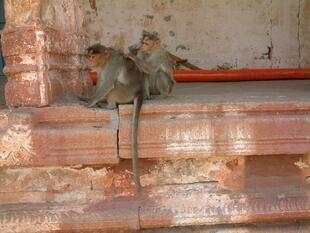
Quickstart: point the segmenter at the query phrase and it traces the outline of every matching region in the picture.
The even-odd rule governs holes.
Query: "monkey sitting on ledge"
[[[94,71],[97,72],[98,80],[96,85],[95,92],[89,100],[87,104],[88,107],[93,107],[100,101],[107,101],[107,108],[112,109],[116,108],[120,104],[124,104],[133,103],[133,112],[131,136],[132,144],[132,163],[135,182],[137,190],[140,191],[141,186],[140,181],[138,165],[137,135],[139,116],[143,100],[145,97],[145,81],[144,74],[137,66],[134,61],[125,56],[122,52],[103,46],[99,44],[95,44],[87,49],[87,66]]]
[[[129,53],[128,57],[133,60],[142,71],[146,73],[145,86],[146,98],[150,99],[151,95],[160,95],[166,98],[172,91],[175,81],[173,77],[173,65],[172,60],[169,55],[167,51],[161,47],[160,39],[157,32],[152,32],[143,31],[141,41],[138,45],[133,45],[128,48],[130,53]]]

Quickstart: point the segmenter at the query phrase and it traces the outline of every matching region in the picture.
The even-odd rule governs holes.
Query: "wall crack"
[[[298,12],[297,16],[298,20],[297,35],[298,43],[298,68],[301,68],[301,39],[300,41],[301,35],[300,29],[301,23],[301,14],[302,0],[299,0]]]
[[[273,68],[273,47],[274,49],[273,42],[273,11],[273,0],[270,0],[268,12],[269,16],[269,43],[270,43],[268,47],[268,58],[270,61],[270,68]]]

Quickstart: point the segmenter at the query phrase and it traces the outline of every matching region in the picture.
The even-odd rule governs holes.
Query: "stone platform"
[[[107,230],[114,232],[163,227],[229,224],[243,224],[306,220],[310,218],[309,180],[310,170],[310,80],[285,80],[277,81],[215,83],[179,83],[171,97],[146,101],[142,109],[139,133],[139,145],[142,192],[137,194],[134,187],[130,156],[130,139],[131,105],[122,105],[118,110],[88,109],[76,101],[59,101],[45,108],[5,108],[1,110],[0,117],[1,140],[0,169],[0,232],[92,231]]]

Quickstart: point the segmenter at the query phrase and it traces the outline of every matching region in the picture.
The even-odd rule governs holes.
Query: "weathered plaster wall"
[[[310,26],[310,0],[223,0],[125,0],[121,1],[105,0],[96,1],[84,0],[86,9],[87,27],[92,42],[100,42],[110,45],[115,45],[126,49],[131,44],[138,40],[143,29],[158,31],[162,37],[163,45],[170,51],[180,56],[187,58],[193,63],[206,69],[223,68],[245,68],[310,67]],[[97,12],[90,7],[90,2],[96,3]]]

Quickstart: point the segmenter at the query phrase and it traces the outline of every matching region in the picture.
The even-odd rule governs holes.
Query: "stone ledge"
[[[284,192],[289,187],[306,189],[309,185],[310,165],[310,156],[287,155],[262,156],[217,157],[203,159],[171,160],[140,160],[140,177],[143,190],[147,190],[153,187],[193,184],[197,183],[213,185],[223,190],[230,190],[235,192],[265,190],[276,189],[280,192]],[[97,202],[125,197],[131,197],[135,195],[135,188],[131,164],[131,160],[122,160],[116,165],[85,166],[57,167],[32,167],[4,168],[0,169],[0,204],[40,203],[44,202],[63,203],[78,203]]]
[[[293,99],[289,96],[285,98],[281,95],[275,97],[262,94],[262,99],[254,100],[253,96],[247,100],[243,100],[240,96],[234,99],[220,98],[205,94],[199,95],[173,95],[166,99],[146,101],[142,108],[138,143],[140,158],[165,159],[204,158],[212,156],[232,156],[275,155],[301,155],[310,151],[310,107],[308,96],[304,96],[297,92],[299,98]],[[132,105],[121,105],[118,111],[107,111],[100,109],[88,109],[73,102],[55,104],[51,107],[41,108],[24,108],[9,110],[2,110],[2,150],[0,166],[54,166],[63,165],[117,163],[119,159],[117,150],[119,145],[119,157],[126,159],[131,158],[130,143],[131,116]],[[16,144],[12,143],[14,137],[18,139]],[[217,87],[222,88],[223,83]]]
[[[303,154],[310,151],[310,106],[309,102],[294,101],[288,102],[247,102],[213,103],[204,101],[208,96],[199,96],[183,97],[175,96],[162,101],[147,101],[142,108],[138,144],[139,142],[139,157],[144,158],[186,158],[214,156],[252,155]],[[120,116],[119,152],[121,158],[130,158],[130,135],[132,106],[122,105],[119,112]]]
[[[139,229],[138,205],[122,203],[121,202],[112,204],[104,203],[99,203],[84,205],[79,204],[69,205],[55,205],[46,203],[38,204],[32,204],[10,205],[1,206],[0,215],[0,230],[7,233],[14,232],[51,232],[60,230],[66,232],[70,231],[97,230],[109,230],[113,232],[117,232],[117,230]]]
[[[21,232],[37,232],[59,230],[63,232],[76,231],[81,232],[88,231],[106,230],[110,231],[144,229],[163,227],[224,224],[251,223],[278,221],[306,220],[310,218],[309,181],[310,168],[309,156],[294,155],[285,155],[261,156],[217,157],[203,159],[175,160],[141,160],[141,179],[143,187],[140,195],[136,195],[133,179],[130,160],[122,160],[119,164],[102,166],[92,168],[83,166],[70,167],[4,168],[0,169],[0,232],[15,232],[17,225]],[[48,113],[45,117],[41,116],[42,122],[50,117]]]
[[[310,222],[286,222],[280,223],[276,223],[262,224],[250,224],[230,225],[210,226],[182,227],[168,228],[154,229],[139,231],[139,233],[190,233],[188,232],[195,233],[297,233],[295,232],[302,233],[306,233],[310,232]]]
[[[3,151],[1,155],[0,166],[54,166],[83,164],[88,165],[93,164],[118,163],[117,143],[118,116],[116,111],[109,111],[97,109],[88,109],[79,105],[73,104],[68,106],[64,106],[40,108],[26,108],[14,109],[10,111],[6,110],[2,112],[2,119],[1,150]]]
[[[263,192],[258,191],[246,192],[233,192],[219,189],[214,184],[195,184],[155,187],[143,191],[140,196],[122,198],[94,203],[76,204],[58,204],[48,203],[32,204],[0,205],[0,229],[4,232],[13,232],[17,228],[24,232],[38,232],[56,230],[122,230],[130,230],[177,226],[249,223],[293,220],[307,220],[310,216],[309,190],[294,188],[278,190],[271,189]]]

